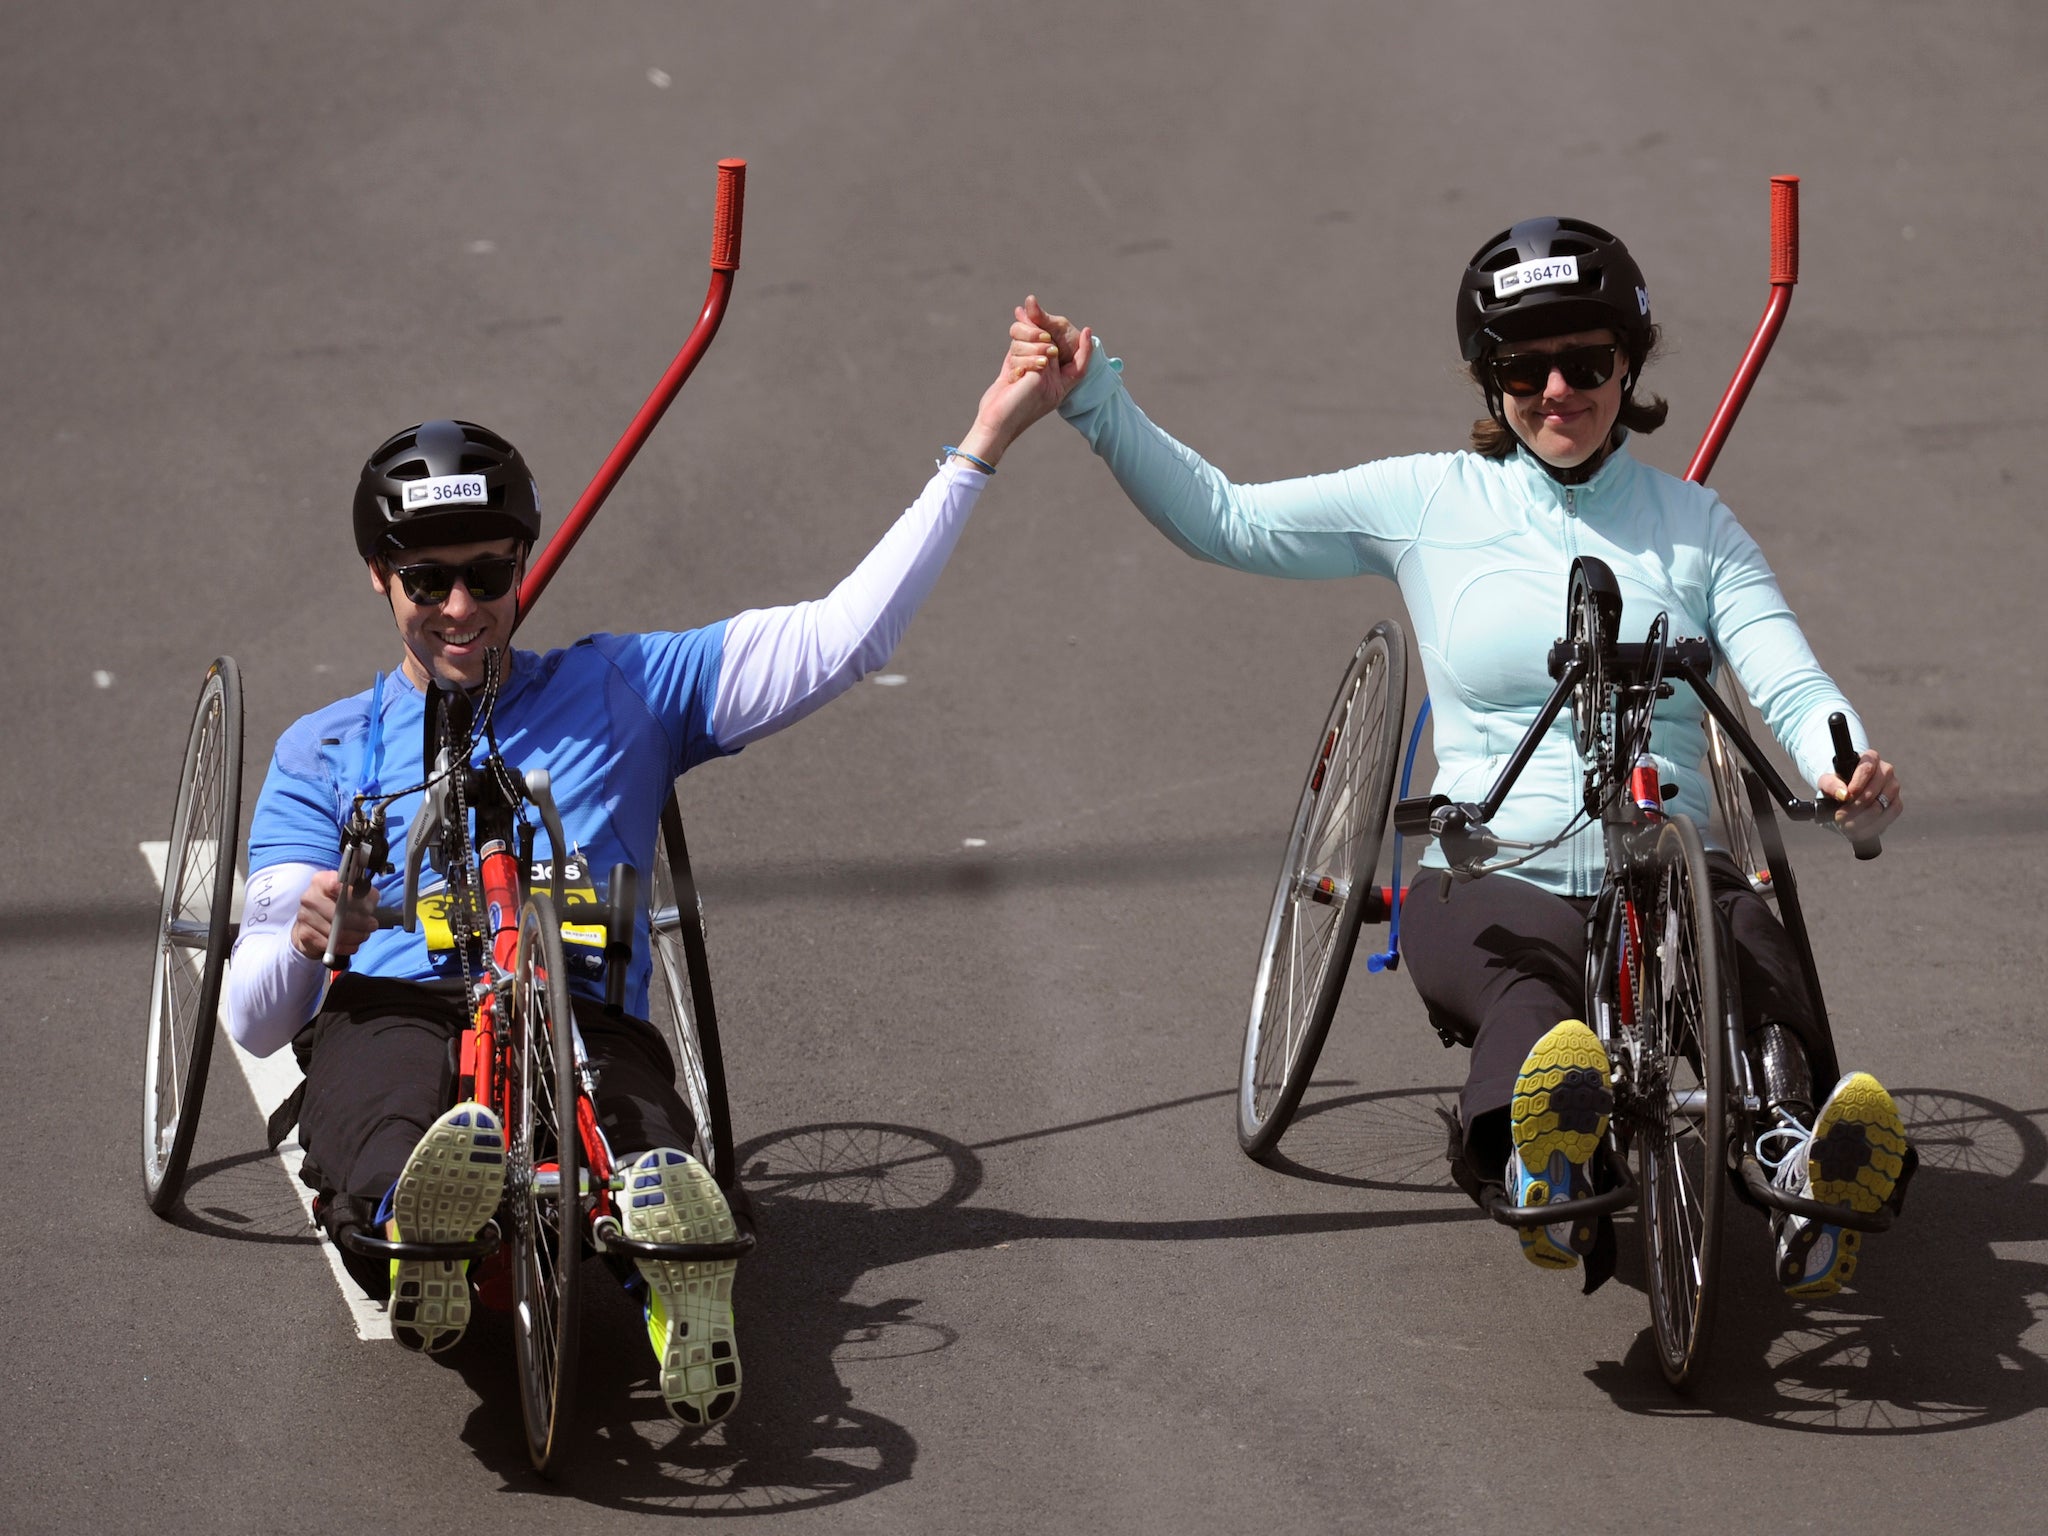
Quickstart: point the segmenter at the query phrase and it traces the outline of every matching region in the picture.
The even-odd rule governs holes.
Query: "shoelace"
[[[1807,1153],[1812,1137],[1811,1129],[1794,1124],[1771,1127],[1757,1134],[1754,1152],[1759,1162],[1769,1173],[1772,1186],[1796,1193],[1805,1182]]]

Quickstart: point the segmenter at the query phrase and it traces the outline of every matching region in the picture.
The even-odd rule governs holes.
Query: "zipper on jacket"
[[[1575,503],[1576,487],[1566,487],[1566,496],[1565,509],[1568,517],[1576,518],[1577,513]]]

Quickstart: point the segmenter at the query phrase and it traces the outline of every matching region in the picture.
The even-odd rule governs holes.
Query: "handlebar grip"
[[[1438,795],[1396,801],[1392,818],[1395,831],[1405,837],[1421,837],[1429,835],[1431,818],[1437,806],[1448,803],[1447,796]]]
[[[1829,723],[1834,750],[1833,769],[1846,785],[1853,776],[1860,761],[1849,733],[1846,717],[1841,711],[1830,714]],[[1869,860],[1878,857],[1882,850],[1880,839],[1873,837],[1850,840],[1857,860]]]
[[[735,271],[739,268],[746,168],[745,159],[725,158],[717,164],[718,180],[710,267],[715,271]]]
[[[1798,176],[1779,175],[1771,177],[1771,284],[1775,286],[1797,285],[1799,258]]]

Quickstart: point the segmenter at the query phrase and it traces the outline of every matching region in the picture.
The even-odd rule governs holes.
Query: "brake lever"
[[[545,769],[530,769],[524,775],[524,786],[528,796],[537,807],[552,846],[550,892],[552,902],[559,914],[564,904],[564,866],[569,856],[569,845],[552,795],[550,773]]]
[[[409,933],[416,932],[420,866],[429,849],[441,840],[449,823],[451,793],[450,753],[444,745],[438,754],[431,783],[423,794],[421,807],[408,828],[402,909],[404,930]]]
[[[350,969],[350,957],[337,954],[335,947],[348,916],[359,901],[373,899],[373,875],[388,872],[389,845],[383,804],[379,805],[366,817],[359,803],[352,811],[344,830],[334,917],[322,962],[328,970],[343,971]]]
[[[1446,803],[1433,809],[1429,819],[1428,829],[1443,851],[1447,865],[1456,873],[1469,878],[1478,872],[1478,868],[1499,851],[1499,842],[1477,815],[1479,807],[1460,803]]]

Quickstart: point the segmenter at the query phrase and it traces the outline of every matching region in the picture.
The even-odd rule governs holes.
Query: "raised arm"
[[[937,578],[990,476],[1015,438],[1057,404],[1057,386],[1042,366],[1007,356],[979,403],[973,424],[912,503],[858,566],[824,598],[776,608],[749,610],[728,620],[711,722],[718,747],[729,752],[801,720],[887,661]]]
[[[1293,578],[1333,578],[1367,574],[1391,575],[1398,555],[1417,532],[1422,505],[1413,460],[1385,460],[1344,471],[1262,484],[1239,484],[1157,426],[1137,407],[1120,381],[1121,361],[1105,356],[1091,330],[1045,310],[1033,296],[1015,310],[1010,332],[1012,360],[1042,369],[1063,416],[1081,432],[1140,512],[1182,550],[1199,558],[1247,572]]]

